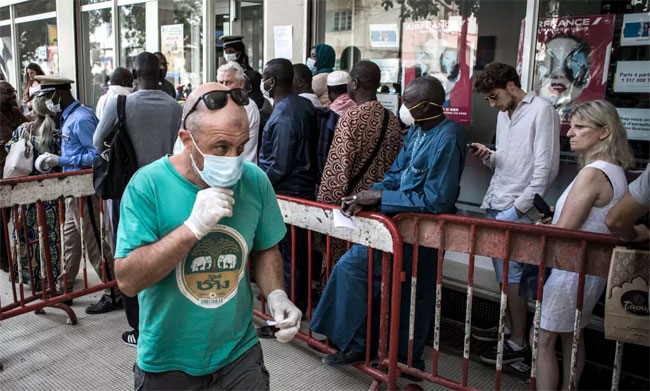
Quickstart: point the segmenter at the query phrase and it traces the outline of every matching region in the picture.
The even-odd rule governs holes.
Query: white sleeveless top
[[[578,277],[577,273],[552,268],[551,274],[545,283],[543,295],[541,317],[541,328],[548,331],[559,332],[573,332],[577,295]],[[627,180],[622,167],[603,161],[596,161],[584,167],[591,167],[601,170],[607,177],[613,186],[613,196],[611,202],[603,207],[592,207],[589,214],[578,230],[600,233],[610,233],[605,224],[606,215],[610,208],[622,198],[627,189]],[[598,299],[606,287],[606,279],[586,274],[584,290],[582,315],[580,324],[580,328],[584,328],[589,323],[592,311]],[[554,225],[561,215],[565,201],[575,181],[575,179],[563,193],[557,202],[553,221]]]
[[[606,234],[610,233],[605,224],[606,216],[610,208],[620,200],[627,190],[628,186],[627,180],[623,168],[619,166],[600,160],[588,164],[585,168],[592,167],[601,170],[607,177],[611,183],[613,188],[613,196],[611,202],[607,205],[603,207],[592,207],[588,216],[579,229],[579,230]],[[575,179],[566,189],[558,200],[556,206],[553,221],[554,225],[561,215],[564,204],[569,193],[575,181]]]

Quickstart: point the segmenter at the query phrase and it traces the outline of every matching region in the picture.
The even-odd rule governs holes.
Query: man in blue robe
[[[445,97],[444,89],[439,81],[432,77],[422,77],[413,80],[405,90],[403,108],[399,111],[402,122],[411,125],[400,152],[392,166],[381,182],[375,183],[371,189],[343,198],[348,214],[354,215],[366,205],[380,205],[382,214],[393,215],[403,212],[426,213],[455,213],[455,203],[460,190],[459,185],[465,161],[466,147],[463,127],[444,117],[442,107]],[[314,331],[325,335],[339,348],[340,352],[323,357],[323,362],[330,365],[344,365],[362,361],[365,357],[366,338],[368,255],[367,247],[354,244],[336,265],[315,311],[311,326]],[[435,304],[435,287],[437,263],[437,250],[420,246],[418,253],[418,264],[413,364],[415,368],[424,369],[422,356]],[[410,281],[413,249],[411,245],[404,245],[403,267],[408,279],[402,285],[401,297],[399,358],[400,362],[407,362],[410,297]],[[381,264],[381,253],[374,250],[373,275],[373,299],[376,309],[380,296]],[[378,312],[373,308],[373,337],[377,337]]]

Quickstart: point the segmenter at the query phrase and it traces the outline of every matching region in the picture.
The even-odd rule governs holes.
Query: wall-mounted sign
[[[172,25],[161,25],[161,51],[165,56],[168,62],[168,69],[166,77],[175,78],[180,79],[182,71],[184,67],[184,51],[183,38],[184,28],[183,24],[176,24]]]
[[[399,48],[398,33],[398,24],[369,24],[370,36],[370,42],[372,48]]]
[[[381,77],[380,83],[398,83],[399,67],[399,59],[395,58],[393,59],[369,59],[380,67]]]
[[[623,25],[621,31],[621,46],[627,46],[650,45],[650,14],[646,13],[638,13],[636,14],[625,14],[623,20]]]
[[[640,93],[646,93],[650,92],[650,61],[619,61],[616,65],[616,70],[614,86],[614,92]]]
[[[619,116],[627,132],[628,139],[633,140],[642,140],[646,141],[650,140],[650,111],[646,108],[617,108]]]

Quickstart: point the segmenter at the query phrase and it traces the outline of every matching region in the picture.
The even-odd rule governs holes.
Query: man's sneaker
[[[86,309],[86,313],[91,314],[99,314],[109,312],[116,309],[122,309],[122,304],[120,300],[118,303],[113,303],[108,299],[104,296],[102,296],[98,303],[89,305]]]
[[[137,342],[139,334],[137,330],[133,330],[131,331],[127,331],[123,332],[122,337],[123,342],[127,345],[134,347],[137,347]]]
[[[365,351],[346,351],[342,352],[339,352],[332,354],[327,355],[322,358],[322,362],[328,365],[333,366],[342,366],[362,362],[365,360]]]
[[[508,340],[504,343],[503,356],[503,364],[508,364],[516,362],[525,361],[528,355],[530,355],[530,348],[527,346],[517,351],[514,350]],[[497,357],[497,350],[498,344],[494,344],[494,345],[485,350],[480,356],[481,361],[491,364],[495,364]]]
[[[487,342],[498,341],[498,326],[496,326],[486,329],[473,329],[471,336],[475,339],[479,341],[485,341]],[[504,331],[504,336],[507,340],[510,336],[509,332]]]

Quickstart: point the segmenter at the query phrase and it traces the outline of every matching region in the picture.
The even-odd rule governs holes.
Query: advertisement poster
[[[275,58],[283,58],[291,60],[293,56],[293,52],[292,25],[286,25],[284,26],[274,26],[274,40]]]
[[[370,42],[372,48],[399,48],[398,35],[398,24],[369,24],[370,36]]]
[[[551,101],[561,118],[561,134],[565,135],[569,128],[569,115],[576,103],[603,98],[605,93],[614,26],[614,15],[553,18],[540,19],[538,28],[534,88],[539,95]]]
[[[650,111],[646,108],[616,108],[622,123],[627,131],[628,139],[633,140],[650,140]]]
[[[166,77],[173,78],[180,78],[184,63],[183,24],[176,24],[172,25],[161,25],[161,51],[167,59],[168,63],[168,71]]]
[[[636,14],[625,14],[623,20],[623,25],[621,31],[621,46],[629,46],[650,45],[650,14],[646,13],[638,13]]]
[[[619,61],[616,65],[616,71],[614,85],[614,92],[640,93],[648,93],[650,90],[650,61]]]
[[[57,31],[57,25],[48,25],[47,28],[48,36],[47,57],[47,61],[49,73],[55,74],[59,74],[58,48]]]
[[[381,94],[377,94],[377,101],[382,104],[384,108],[391,111],[396,115],[398,115],[398,111],[399,95],[393,94],[379,93]]]
[[[399,65],[399,59],[395,58],[396,59],[369,59],[373,62],[378,65],[381,73],[381,79],[380,81],[382,84],[387,83],[398,83]]]
[[[430,75],[437,78],[442,83],[446,94],[443,108],[446,116],[460,124],[471,124],[472,83],[473,69],[475,64],[478,35],[478,26],[474,17],[464,19],[459,16],[452,16],[447,20],[405,22],[403,26],[403,84],[405,88],[412,79],[425,75]]]

